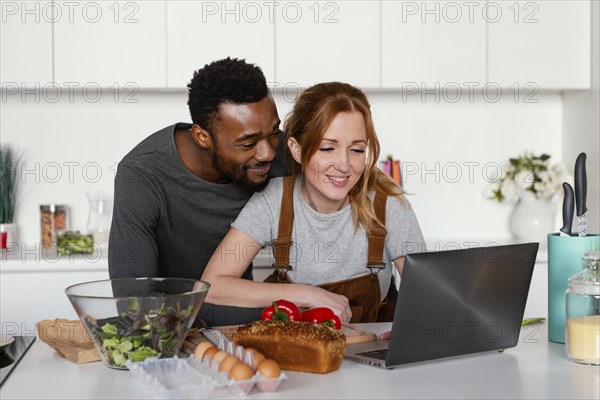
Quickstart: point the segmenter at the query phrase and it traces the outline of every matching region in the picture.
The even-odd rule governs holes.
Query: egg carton
[[[209,375],[203,374],[189,364],[188,360],[175,357],[171,358],[164,358],[160,359],[155,357],[148,358],[142,362],[135,362],[127,361],[126,365],[132,375],[137,380],[149,388],[157,398],[176,399],[207,399],[213,390],[220,384]]]
[[[232,393],[238,395],[248,395],[255,386],[260,392],[275,392],[283,380],[287,379],[287,376],[282,372],[278,378],[268,378],[261,375],[256,369],[256,363],[253,352],[248,352],[241,346],[239,346],[225,338],[217,347],[221,350],[225,351],[230,354],[234,355],[247,364],[250,365],[255,372],[251,379],[245,380],[232,380],[223,372],[219,372],[220,362],[207,355],[202,361],[196,358],[193,354],[187,359],[191,366],[200,372],[210,377],[216,382],[219,387],[225,387]]]

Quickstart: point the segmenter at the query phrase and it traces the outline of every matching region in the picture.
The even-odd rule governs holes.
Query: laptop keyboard
[[[384,360],[384,361],[387,359],[388,349],[379,349],[381,350],[376,350],[358,353],[356,354],[358,355],[377,359]]]

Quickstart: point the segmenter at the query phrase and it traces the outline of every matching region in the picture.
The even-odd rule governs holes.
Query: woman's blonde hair
[[[327,129],[338,114],[344,112],[358,112],[362,114],[366,128],[368,148],[368,156],[364,171],[356,184],[349,193],[349,197],[356,228],[362,225],[365,230],[377,227],[385,227],[376,217],[372,202],[368,195],[372,191],[386,195],[400,197],[403,201],[403,191],[391,178],[378,169],[376,165],[380,152],[380,145],[373,124],[369,103],[364,93],[359,89],[345,83],[337,82],[329,82],[315,85],[302,92],[294,106],[292,112],[287,116],[284,126],[287,144],[290,138],[294,138],[301,147],[301,162],[297,163],[291,155],[290,148],[286,145],[286,152],[292,164],[292,175],[301,174],[308,165],[310,159],[316,152]]]

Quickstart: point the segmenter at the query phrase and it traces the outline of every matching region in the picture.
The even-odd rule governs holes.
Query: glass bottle
[[[566,294],[566,335],[565,339],[567,355],[570,359],[579,363],[595,365],[600,365],[600,250],[586,252],[582,257],[585,264],[585,269],[579,273],[569,278]]]
[[[87,225],[87,231],[93,235],[94,240],[101,248],[106,249],[108,245],[108,241],[111,223],[112,221],[112,198],[100,191],[96,193],[87,193],[89,205],[89,211]]]

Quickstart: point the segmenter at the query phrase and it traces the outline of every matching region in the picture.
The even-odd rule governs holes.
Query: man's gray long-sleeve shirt
[[[229,230],[230,226],[253,193],[252,189],[236,183],[216,184],[204,181],[187,169],[178,155],[174,139],[174,130],[191,128],[190,124],[175,124],[152,134],[127,154],[119,164],[115,180],[115,193],[113,217],[109,243],[109,273],[111,278],[132,277],[173,277],[199,279],[215,249]],[[259,318],[261,310],[218,306],[204,303],[198,316],[212,326],[245,323]],[[283,140],[281,136],[276,158],[273,162],[271,176],[282,176],[285,169],[283,159]],[[252,271],[250,267],[243,276],[247,279],[252,279]],[[231,249],[243,257],[245,249]]]

